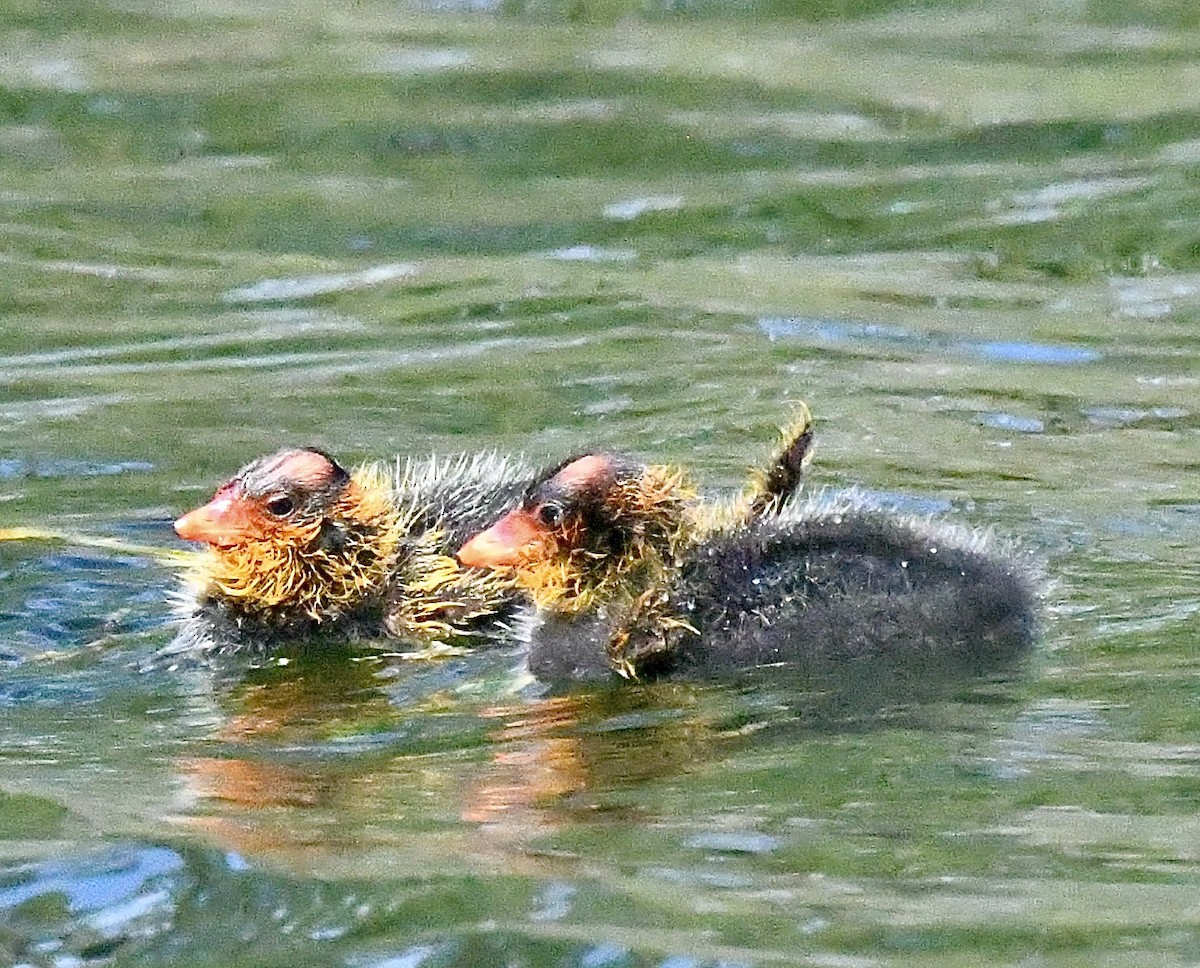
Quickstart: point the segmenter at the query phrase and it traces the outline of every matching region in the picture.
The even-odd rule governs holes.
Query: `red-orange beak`
[[[512,567],[550,552],[554,544],[554,538],[543,524],[529,510],[517,509],[505,515],[486,530],[472,537],[458,550],[457,557],[462,564],[469,567]]]
[[[178,535],[185,540],[202,542],[220,547],[231,547],[262,536],[261,520],[253,503],[230,488],[222,488],[209,503],[186,514],[174,522],[174,527]]]

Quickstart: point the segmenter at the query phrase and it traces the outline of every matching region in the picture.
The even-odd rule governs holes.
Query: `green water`
[[[43,527],[176,549],[169,522],[258,453],[314,442],[347,459],[495,448],[549,461],[597,445],[688,463],[711,489],[737,487],[797,398],[818,417],[817,485],[859,484],[904,508],[995,528],[1046,560],[1052,581],[1043,641],[1022,671],[1002,679],[935,682],[869,670],[821,680],[771,674],[723,683],[626,686],[550,698],[516,681],[512,656],[482,653],[433,663],[328,655],[223,680],[200,670],[142,669],[167,641],[172,570],[153,555],[39,541],[0,542],[0,962],[26,965],[501,966],[1182,966],[1200,963],[1200,703],[1196,700],[1200,619],[1200,19],[1192,2],[720,2],[280,3],[17,1],[0,8],[0,526]]]

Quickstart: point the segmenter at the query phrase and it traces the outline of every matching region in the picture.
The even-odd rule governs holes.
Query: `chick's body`
[[[588,679],[617,674],[646,677],[677,672],[700,673],[794,661],[813,663],[872,657],[908,662],[992,664],[1021,654],[1036,634],[1039,589],[1035,571],[980,532],[894,514],[871,506],[856,492],[818,496],[758,517],[697,513],[687,501],[670,502],[662,493],[663,482],[678,480],[660,469],[639,467],[622,458],[589,455],[532,485],[522,504],[460,550],[461,559],[510,572],[539,609],[531,628],[530,670],[549,682]],[[648,520],[643,509],[652,505],[659,517]]]
[[[790,662],[818,665],[870,658],[913,665],[971,667],[996,666],[1023,654],[1036,638],[1039,591],[1035,568],[1001,551],[985,533],[881,511],[853,493],[808,501],[774,518],[718,531],[689,546],[653,579],[586,611],[570,614],[543,609],[531,630],[530,670],[541,679],[556,681],[598,678],[616,671],[647,677],[673,673],[707,673]]]

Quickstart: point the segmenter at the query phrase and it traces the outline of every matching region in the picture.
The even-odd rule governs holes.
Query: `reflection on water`
[[[733,691],[714,683],[627,685],[557,696],[513,695],[518,678],[501,676],[489,690],[509,697],[501,701],[471,702],[486,668],[478,665],[464,681],[453,668],[416,669],[410,677],[425,682],[424,692],[408,684],[399,702],[396,682],[410,674],[349,655],[320,656],[254,670],[238,684],[229,679],[209,698],[218,709],[202,753],[189,751],[170,764],[183,785],[185,811],[174,819],[229,851],[291,865],[339,867],[356,855],[431,834],[444,865],[448,849],[466,869],[477,869],[479,855],[523,868],[522,857],[547,839],[579,825],[638,824],[654,817],[635,792],[645,784],[675,783],[701,765],[814,740],[897,729],[938,729],[946,700],[1005,704],[1010,677],[981,676],[968,669],[915,669],[871,661],[819,674],[786,667],[740,676]],[[432,861],[410,842],[416,864]],[[484,657],[496,668],[507,660]]]

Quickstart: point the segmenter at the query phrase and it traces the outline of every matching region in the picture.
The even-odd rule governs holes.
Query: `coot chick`
[[[858,491],[816,496],[772,514],[749,518],[698,513],[682,473],[607,454],[587,454],[550,470],[528,488],[522,504],[459,549],[463,564],[490,567],[515,579],[538,609],[530,630],[530,671],[541,679],[560,682],[620,675],[645,678],[674,673],[702,674],[788,662],[822,664],[875,657],[899,662],[992,666],[1025,652],[1035,639],[1039,604],[1037,570],[1005,551],[987,534],[944,523],[904,516],[871,506]]]
[[[463,538],[496,517],[524,491],[533,475],[521,462],[492,454],[366,464],[350,473],[326,452],[312,448],[283,450],[247,464],[205,504],[174,522],[180,537],[207,545],[187,580],[177,608],[184,620],[176,646],[219,650],[268,649],[279,641],[318,633],[373,638],[388,636],[431,642],[500,634],[515,599],[513,583],[503,575],[461,567],[452,554]]]

